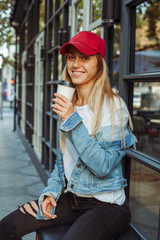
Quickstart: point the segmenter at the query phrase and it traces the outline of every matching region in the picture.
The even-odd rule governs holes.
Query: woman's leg
[[[68,196],[67,198],[66,194],[62,194],[58,201],[56,209],[56,213],[57,217],[56,219],[46,220],[37,220],[36,217],[37,212],[38,208],[38,204],[37,206],[38,201],[34,201],[26,204],[21,207],[4,218],[0,221],[0,239],[7,240],[19,240],[25,235],[29,233],[37,230],[43,227],[45,227],[53,225],[59,225],[72,224],[76,219],[76,217],[72,210],[68,201]]]
[[[119,206],[115,204],[103,204],[95,207],[87,211],[81,215],[80,216],[72,225],[65,235],[63,239],[64,240],[97,240],[114,240],[128,229],[130,222],[130,211],[128,206],[126,203],[121,206]]]

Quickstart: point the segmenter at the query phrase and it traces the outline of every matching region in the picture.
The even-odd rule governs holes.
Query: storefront
[[[132,212],[132,222],[134,226],[142,235],[142,239],[155,240],[160,240],[160,217],[159,210],[160,194],[159,194],[160,182],[160,81],[160,1],[156,0],[141,1],[139,0],[125,0],[121,1],[117,0],[72,0],[58,1],[54,0],[38,1],[39,0],[26,1],[18,0],[13,6],[11,18],[12,25],[16,25],[19,50],[17,60],[18,69],[16,76],[16,88],[18,128],[27,141],[28,145],[32,147],[34,161],[38,163],[41,168],[40,173],[47,178],[53,169],[56,157],[58,152],[57,145],[57,127],[58,117],[53,112],[51,108],[51,100],[56,89],[56,80],[61,79],[61,75],[64,64],[64,60],[59,52],[61,46],[72,36],[82,30],[92,31],[98,34],[105,39],[107,50],[106,61],[108,65],[111,84],[115,92],[119,94],[123,97],[127,104],[133,120],[134,128],[134,132],[138,140],[137,149],[131,149],[127,150],[127,155],[124,161],[124,174],[128,181],[127,196],[129,198]]]

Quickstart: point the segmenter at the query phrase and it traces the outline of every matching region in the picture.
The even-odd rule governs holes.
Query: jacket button
[[[107,177],[102,177],[102,181],[103,180],[107,179]]]
[[[81,167],[81,163],[78,163],[77,166],[79,169]]]
[[[74,185],[75,184],[71,184],[70,187],[71,188],[73,189]]]

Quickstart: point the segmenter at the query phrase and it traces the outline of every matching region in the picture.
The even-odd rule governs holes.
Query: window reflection
[[[52,15],[54,15],[55,11],[55,0],[52,0]]]
[[[76,20],[77,18],[76,23],[76,33],[80,31],[82,31],[83,27],[83,0],[81,0],[76,6]]]
[[[62,70],[62,56],[59,52],[58,55],[58,80],[62,79],[61,78]]]
[[[54,46],[55,33],[54,35],[55,32],[54,29],[55,31],[54,26],[53,22],[51,26],[52,30],[50,31],[52,31],[51,35],[52,41],[51,40],[51,45]]]
[[[102,0],[92,0],[91,3],[91,19],[90,23],[94,22],[95,21],[100,18],[101,18],[101,14],[102,4]]]
[[[135,52],[135,72],[146,72],[151,71],[160,70],[160,33],[159,35],[160,29],[160,4],[159,0],[149,1],[149,0],[141,4],[136,7],[136,25]]]
[[[118,88],[119,90],[119,73],[120,57],[120,24],[114,24],[114,37],[113,54],[113,76],[112,89],[114,92],[118,94],[119,93]]]
[[[45,22],[45,10],[44,12],[45,8],[45,0],[42,0],[40,5],[39,18],[39,31],[40,31],[44,28]]]
[[[28,22],[25,22],[25,49],[27,47],[28,41]]]
[[[63,4],[63,0],[60,0],[60,8]]]
[[[132,216],[132,222],[140,228],[143,232],[147,234],[149,238],[153,240],[157,240],[158,238],[157,233],[158,233],[159,211],[159,195],[160,177],[159,173],[133,160],[131,162],[130,189],[130,204]]]
[[[60,14],[59,21],[59,28],[63,28],[63,14]]]
[[[54,77],[53,73],[54,67],[54,62],[52,57],[50,63],[51,64],[50,67],[51,65],[50,74],[50,80],[53,81]]]
[[[133,109],[133,118],[134,132],[137,137],[138,141],[137,145],[137,149],[149,154],[150,154],[160,159],[160,125],[160,82],[146,82],[142,83],[134,83]]]
[[[91,32],[98,34],[100,37],[101,35],[101,26],[100,26],[96,28],[91,30]]]

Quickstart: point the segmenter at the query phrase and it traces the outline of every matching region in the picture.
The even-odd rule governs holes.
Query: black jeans
[[[121,207],[116,204],[111,204],[102,202],[94,198],[88,198],[78,197],[74,194],[67,192],[69,193],[63,193],[60,197],[57,204],[56,211],[57,218],[50,220],[38,220],[33,216],[27,212],[23,212],[18,209],[5,217],[0,222],[0,240],[19,240],[25,235],[29,233],[37,230],[41,228],[49,226],[66,225],[71,225],[71,226],[63,238],[63,240],[113,240],[126,231],[129,226],[130,222],[130,209],[126,201]]]

